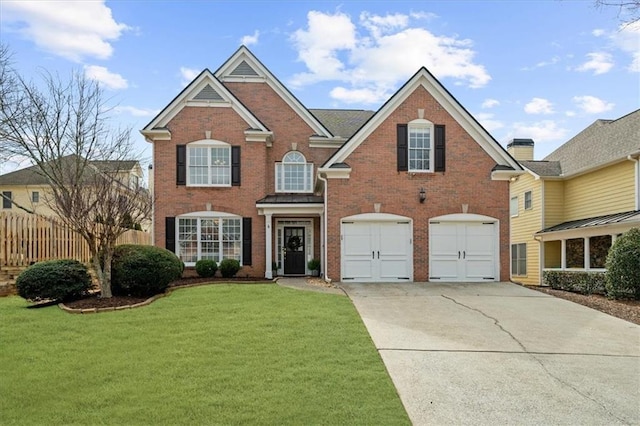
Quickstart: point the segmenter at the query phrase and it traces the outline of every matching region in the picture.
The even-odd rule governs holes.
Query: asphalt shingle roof
[[[365,110],[326,109],[308,109],[334,136],[338,136],[346,138],[350,137],[365,123],[375,114],[375,111]]]
[[[591,125],[547,156],[543,160],[560,162],[562,166],[562,172],[564,176],[571,175],[585,169],[591,168],[624,158],[629,155],[640,151],[640,109],[615,120],[597,120]]]
[[[562,173],[562,169],[561,165],[559,161],[546,161],[520,161],[521,165],[530,170],[539,176],[545,177],[549,177],[560,176]]]
[[[37,164],[29,167],[11,172],[0,176],[0,185],[48,185],[49,183],[45,176],[40,173]],[[106,173],[120,171],[128,171],[134,168],[138,162],[134,160],[112,161],[106,160],[101,161],[91,161],[91,164],[101,171]],[[61,161],[72,161],[73,156],[61,157]]]

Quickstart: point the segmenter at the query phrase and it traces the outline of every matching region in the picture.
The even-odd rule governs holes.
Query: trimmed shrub
[[[92,286],[91,278],[85,265],[75,260],[65,259],[40,262],[29,267],[20,274],[16,281],[16,287],[19,295],[28,300],[36,302],[45,300],[64,301],[76,300],[87,295]]]
[[[230,278],[234,276],[240,269],[240,264],[238,260],[232,259],[223,259],[220,263],[219,268],[223,277],[226,278]]]
[[[640,301],[640,229],[634,228],[617,238],[609,252],[606,263],[607,273],[606,287],[607,291],[607,296],[614,299],[630,297]]]
[[[543,284],[549,286],[554,289],[564,290],[584,294],[605,294],[605,272],[566,271],[543,271]]]
[[[197,273],[200,277],[213,277],[217,271],[218,267],[217,263],[213,260],[207,259],[202,259],[197,261],[195,265],[195,269]]]
[[[156,246],[136,245],[129,244],[117,246],[114,252],[112,263],[112,294],[117,295],[128,295],[138,297],[146,297],[165,292],[170,282],[177,280],[182,276],[182,263],[176,255],[168,250]]]

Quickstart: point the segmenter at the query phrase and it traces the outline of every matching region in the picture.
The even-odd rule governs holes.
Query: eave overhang
[[[169,129],[163,128],[165,129],[159,129],[141,130],[140,133],[144,136],[146,141],[150,143],[157,141],[164,141],[171,140],[171,133]]]
[[[318,174],[330,179],[349,179],[352,170],[351,167],[343,167],[339,168],[318,168]]]

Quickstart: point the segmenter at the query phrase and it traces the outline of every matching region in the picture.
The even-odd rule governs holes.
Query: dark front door
[[[284,247],[285,251],[284,266],[284,275],[304,275],[306,270],[305,265],[305,227],[284,227]]]

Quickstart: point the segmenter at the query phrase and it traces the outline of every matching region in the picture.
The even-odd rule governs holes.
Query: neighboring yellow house
[[[7,212],[25,213],[27,211],[46,216],[56,216],[48,205],[47,200],[51,193],[47,180],[43,175],[39,174],[37,166],[32,166],[1,175],[0,176],[0,197],[2,201],[2,207],[0,211]],[[102,172],[111,175],[115,174],[118,180],[124,185],[130,188],[138,188],[142,183],[143,175],[141,166],[138,161],[129,160],[125,161],[91,161],[91,165]]]
[[[534,142],[530,139],[514,139],[508,146],[508,150],[520,163],[527,172],[510,183],[511,210],[511,280],[529,285],[541,285],[543,270],[603,271],[605,267],[606,256],[615,238],[629,229],[640,226],[640,109],[615,120],[598,120],[571,139],[541,161],[533,161]]]

